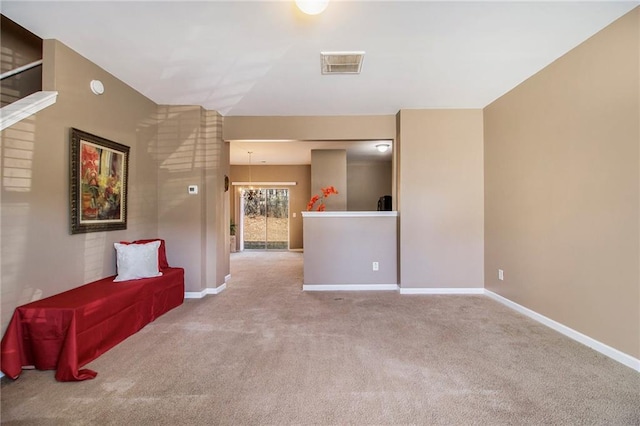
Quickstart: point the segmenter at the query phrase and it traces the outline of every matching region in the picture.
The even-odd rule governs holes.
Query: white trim
[[[56,91],[40,91],[12,103],[0,109],[0,131],[5,129],[55,103],[57,98],[58,92]]]
[[[463,295],[469,295],[484,294],[484,288],[404,288],[400,287],[400,294],[417,295],[417,294],[438,295],[454,294]]]
[[[303,252],[304,250],[303,248],[300,248],[296,249],[289,249],[290,252]]]
[[[206,294],[218,294],[225,290],[226,288],[226,283],[224,283],[219,286],[215,288],[208,288],[204,291],[206,291]]]
[[[231,274],[227,274],[224,279],[224,283],[226,284],[229,280],[230,282],[231,276]]]
[[[207,294],[207,290],[206,289],[199,292],[185,292],[184,296],[186,300],[187,299],[198,299],[202,298]]]
[[[302,211],[301,213],[303,217],[360,217],[398,217],[398,211],[326,211],[322,212],[312,211]]]
[[[232,182],[232,185],[237,186],[249,186],[253,185],[256,186],[296,186],[298,182],[259,182],[254,181],[250,182]]]
[[[213,288],[207,288],[199,292],[185,292],[185,296],[184,294],[185,299],[197,299],[204,298],[206,295],[211,294],[215,295],[220,293],[226,289],[226,283],[224,283],[217,287]]]
[[[535,320],[572,339],[587,346],[616,361],[639,372],[640,372],[640,360],[633,357],[568,327],[560,323],[523,306],[485,288],[484,294],[490,298]]]
[[[398,291],[398,284],[326,284],[319,284],[317,285],[303,285],[303,291]]]

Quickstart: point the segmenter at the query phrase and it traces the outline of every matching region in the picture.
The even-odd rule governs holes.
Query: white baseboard
[[[206,294],[218,294],[225,290],[226,288],[226,282],[215,288],[207,288],[206,290]]]
[[[225,285],[231,278],[231,274],[229,274],[225,276],[224,281]]]
[[[215,288],[207,288],[199,292],[185,292],[185,299],[199,299],[204,297],[208,294],[218,294],[225,290],[226,288],[226,283],[224,283],[219,286]]]
[[[303,249],[301,248],[297,249],[289,249],[290,252],[303,252]]]
[[[457,294],[461,295],[484,294],[484,288],[404,288],[400,287],[400,294],[408,294],[412,295],[423,294],[434,295]]]
[[[185,292],[184,296],[186,300],[187,299],[198,299],[202,298],[207,294],[207,290],[206,289],[199,292]]]
[[[303,291],[398,291],[398,284],[331,284],[323,285],[319,284],[317,285],[303,285]]]
[[[496,301],[525,315],[530,318],[535,320],[576,341],[589,347],[618,362],[639,372],[640,372],[640,360],[633,357],[603,343],[598,341],[575,330],[508,299],[493,292],[485,289],[484,294]]]

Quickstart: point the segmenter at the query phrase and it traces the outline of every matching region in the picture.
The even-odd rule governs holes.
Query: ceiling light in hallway
[[[387,152],[390,147],[390,145],[388,144],[380,144],[376,145],[377,150],[382,153]]]

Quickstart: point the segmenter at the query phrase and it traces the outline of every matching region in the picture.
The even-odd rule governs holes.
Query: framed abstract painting
[[[127,183],[128,173],[129,147],[74,128],[71,128],[70,147],[70,206],[71,234],[127,229]]]

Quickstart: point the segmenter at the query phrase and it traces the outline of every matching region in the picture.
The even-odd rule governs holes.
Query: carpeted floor
[[[15,382],[2,379],[1,421],[7,424],[60,425],[110,424],[117,425],[251,425],[358,424],[472,425],[529,424],[640,425],[640,374],[483,296],[419,296],[385,292],[302,293],[302,254],[285,252],[263,253],[232,253],[232,278],[225,292],[198,300],[187,300],[183,306],[169,312],[87,366],[99,372],[97,379],[72,383],[56,383],[53,372],[27,371]]]

